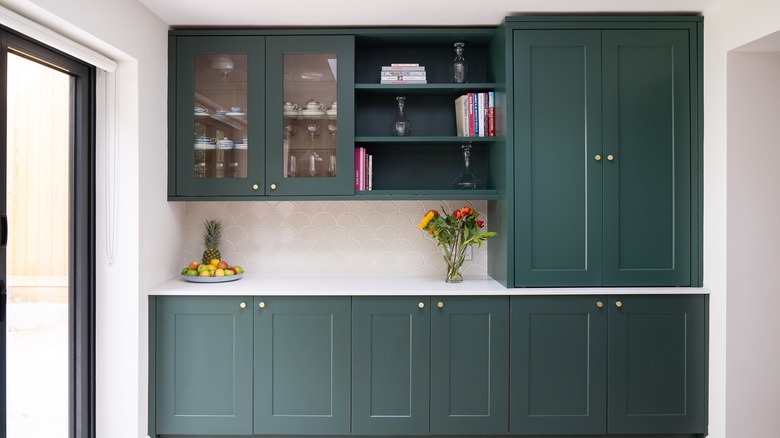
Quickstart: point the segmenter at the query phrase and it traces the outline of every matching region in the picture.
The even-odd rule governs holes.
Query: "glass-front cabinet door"
[[[175,84],[176,151],[175,164],[176,168],[175,193],[179,196],[262,195],[265,175],[264,136],[264,59],[265,55],[264,37],[230,37],[194,37],[178,38],[176,43]]]
[[[266,122],[266,165],[267,169],[265,193],[269,195],[349,195],[354,193],[354,86],[354,36],[274,36],[266,38],[266,71],[267,75]]]

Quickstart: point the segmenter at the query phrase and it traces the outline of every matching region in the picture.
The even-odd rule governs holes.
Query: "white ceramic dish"
[[[242,273],[231,276],[219,277],[206,277],[192,276],[180,275],[181,278],[186,281],[196,283],[218,283],[234,281],[241,279],[245,275]]]
[[[305,116],[321,116],[325,114],[325,112],[321,110],[303,110],[302,109],[301,114]]]
[[[298,116],[299,114],[300,113],[296,110],[297,111],[284,111],[283,114],[285,116]]]
[[[243,112],[228,112],[224,115],[231,116],[244,116],[247,114]]]

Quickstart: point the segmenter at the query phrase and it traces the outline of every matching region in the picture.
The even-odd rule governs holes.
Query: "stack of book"
[[[458,97],[455,101],[455,112],[457,136],[472,137],[482,137],[495,136],[495,102],[494,92],[479,92],[477,93],[471,93]]]
[[[355,150],[355,190],[360,191],[373,190],[373,164],[372,155],[367,154],[366,147],[357,147]]]
[[[388,66],[382,66],[382,69],[380,77],[380,84],[427,84],[425,67],[415,63],[395,63]]]

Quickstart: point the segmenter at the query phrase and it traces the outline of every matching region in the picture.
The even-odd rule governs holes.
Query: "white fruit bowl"
[[[180,275],[180,277],[186,281],[190,282],[199,283],[218,283],[234,281],[241,279],[244,275],[244,273],[236,274],[236,275],[220,277],[206,277],[192,276]]]

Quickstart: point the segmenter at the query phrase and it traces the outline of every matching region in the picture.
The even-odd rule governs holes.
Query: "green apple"
[[[198,275],[198,271],[193,269],[188,269],[185,275],[190,276],[196,276]]]
[[[198,273],[205,271],[203,270],[208,270],[208,265],[203,264],[199,264],[201,265],[198,265],[197,270]]]
[[[182,269],[181,274],[184,275],[186,274],[189,269],[190,268],[186,267]]]
[[[233,270],[231,269],[225,269],[224,272],[224,276],[231,276],[235,275]]]
[[[235,269],[236,273],[236,274],[240,274],[244,272],[243,268],[240,266],[234,266],[233,268]]]

